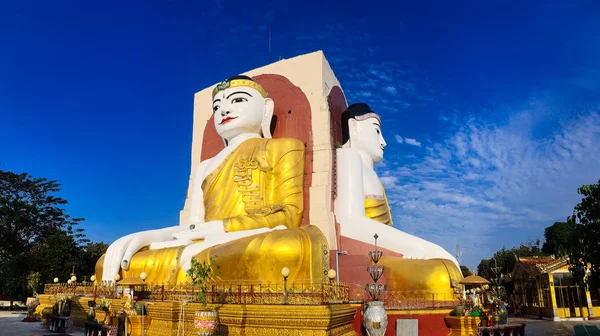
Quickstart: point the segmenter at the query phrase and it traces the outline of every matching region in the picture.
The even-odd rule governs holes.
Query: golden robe
[[[408,259],[397,257],[392,257],[384,255],[378,264],[387,268],[385,275],[388,291],[399,297],[407,296],[413,299],[420,298],[435,301],[450,301],[457,298],[454,289],[462,278],[462,273],[452,261],[447,259]],[[386,194],[384,189],[383,196],[367,195],[365,199],[365,216],[386,225],[393,226],[391,211]]]
[[[205,222],[222,219],[225,232],[231,232],[262,228],[272,228],[284,224],[288,230],[279,230],[237,239],[205,249],[195,257],[200,261],[209,261],[211,256],[217,257],[222,280],[243,280],[282,281],[281,270],[285,266],[291,270],[288,280],[301,280],[322,281],[329,267],[328,246],[325,238],[319,229],[313,226],[301,227],[303,208],[304,145],[300,140],[287,138],[275,139],[258,138],[245,141],[237,148],[212,172],[203,181],[202,188],[204,196]],[[148,274],[146,282],[152,284],[172,284],[191,281],[179,266],[179,259],[185,246],[155,250],[142,249],[133,256],[129,270],[121,272],[121,278],[138,277],[142,271]],[[98,262],[96,268],[97,277],[101,277],[103,257]]]
[[[383,196],[373,195],[367,195],[364,202],[365,206],[365,213],[366,217],[381,223],[391,226],[393,226],[391,211],[384,189]]]

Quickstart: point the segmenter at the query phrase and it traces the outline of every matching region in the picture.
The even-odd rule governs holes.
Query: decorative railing
[[[413,310],[416,309],[434,309],[453,308],[460,303],[456,294],[434,292],[427,290],[414,290],[400,291],[387,289],[381,296],[379,300],[384,302],[385,309]],[[370,296],[361,283],[349,284],[349,302],[365,302],[371,300]]]
[[[270,282],[266,283],[260,282],[216,282],[211,285],[207,294],[208,303],[229,304],[283,304],[306,305],[316,305],[328,303],[348,303],[349,286],[343,283],[331,282],[318,283],[310,282]],[[200,290],[189,285],[172,287],[164,286],[156,286],[151,289],[149,300],[164,301],[194,301],[195,294]]]
[[[255,304],[281,304],[316,305],[330,303],[360,303],[371,300],[362,284],[349,284],[334,282],[314,283],[309,281],[289,282],[285,283],[285,292],[283,282],[255,282],[216,282],[210,286],[208,297],[208,303]],[[459,302],[456,295],[421,290],[403,291],[388,290],[383,293],[380,299],[387,309],[433,309],[454,308]],[[59,296],[101,297],[114,298],[118,296],[117,287],[113,285],[88,283],[71,284],[61,283],[44,285],[44,293]],[[135,286],[134,291],[141,299],[156,301],[195,301],[195,294],[199,291],[198,287],[194,288],[190,285],[172,286]]]
[[[91,297],[97,297],[116,298],[118,294],[117,290],[117,286],[106,284],[95,284],[92,282],[87,282],[85,283],[63,283],[45,284],[44,289],[44,294],[49,294],[57,296],[68,296]],[[134,291],[142,293],[148,290],[145,286],[134,286]]]
[[[222,281],[224,282],[214,282],[210,287],[207,297],[208,303],[225,304],[277,304],[316,305],[330,303],[348,303],[349,287],[346,283],[330,282],[316,283],[307,281],[289,282],[266,282]],[[78,283],[74,284],[46,284],[44,290],[45,294],[73,296],[114,298],[118,296],[117,287],[113,285],[86,283]],[[163,285],[159,286],[136,286],[133,291],[140,294],[140,298],[155,301],[193,301],[200,288],[189,285],[168,286]]]

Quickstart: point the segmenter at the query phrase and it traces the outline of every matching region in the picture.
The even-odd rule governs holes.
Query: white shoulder
[[[213,160],[213,158],[209,158],[199,163],[195,170],[194,179],[196,176],[200,176],[197,174],[202,174]]]

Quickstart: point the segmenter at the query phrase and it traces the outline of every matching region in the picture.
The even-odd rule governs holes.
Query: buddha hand
[[[162,229],[145,231],[131,234],[123,237],[119,239],[110,245],[106,253],[103,269],[103,280],[113,280],[114,275],[118,273],[121,267],[126,270],[128,269],[131,258],[139,249],[152,243],[152,242],[163,241],[172,239],[171,235],[175,232],[181,230],[181,227],[177,226]]]
[[[173,234],[172,237],[178,240],[182,240],[191,241],[201,239],[205,239],[209,236],[214,235],[225,233],[223,224],[223,220],[216,220],[203,223],[191,224],[188,230],[179,231]]]

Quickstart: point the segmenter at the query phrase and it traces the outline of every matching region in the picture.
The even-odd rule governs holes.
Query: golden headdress
[[[255,82],[248,76],[238,75],[240,76],[235,76],[225,80],[216,85],[212,93],[212,97],[214,98],[216,94],[220,91],[226,90],[226,89],[230,88],[243,86],[252,88],[256,90],[261,94],[263,98],[267,98],[268,94],[261,85]]]

